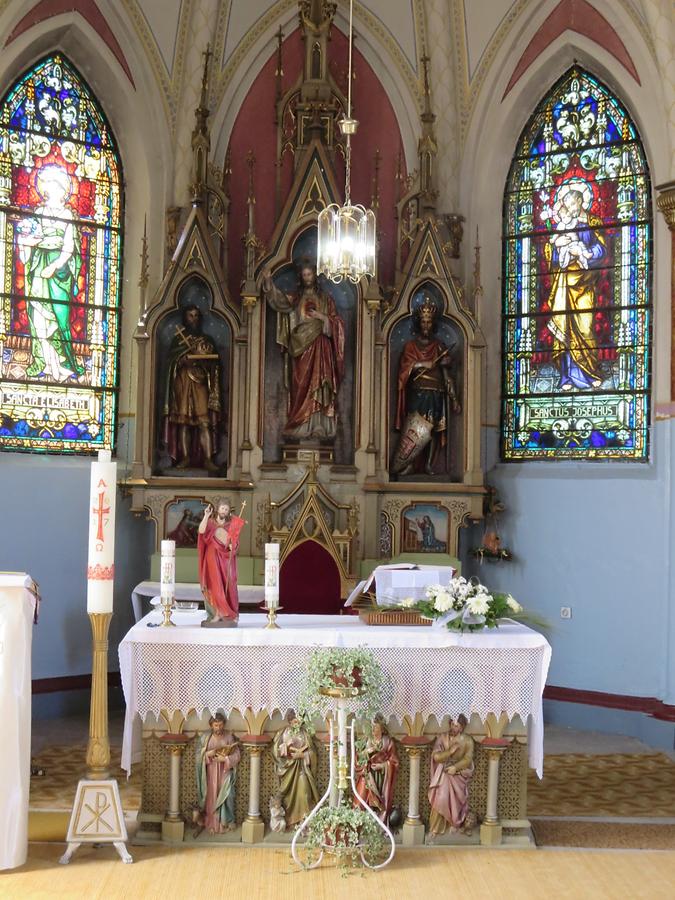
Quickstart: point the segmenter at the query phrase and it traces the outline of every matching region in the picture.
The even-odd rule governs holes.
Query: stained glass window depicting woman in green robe
[[[119,157],[105,117],[82,78],[62,56],[54,55],[37,64],[12,87],[0,106],[0,359],[0,447],[4,449],[86,452],[113,446],[116,406],[121,242],[122,190]]]
[[[567,72],[540,103],[520,139],[508,178],[504,208],[504,320],[502,450],[504,459],[603,459],[645,460],[648,456],[651,312],[651,205],[648,167],[636,127],[618,99],[592,75],[575,68]]]

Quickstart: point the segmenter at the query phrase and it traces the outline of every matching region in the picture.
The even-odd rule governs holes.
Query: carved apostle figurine
[[[279,785],[279,792],[285,813],[286,827],[297,826],[318,802],[319,796],[314,776],[317,760],[312,738],[295,712],[291,710],[286,717],[286,725],[276,734],[272,748]]]
[[[391,737],[382,717],[377,716],[373,723],[371,736],[367,740],[362,754],[356,767],[356,790],[358,794],[384,822],[388,823],[393,804],[395,784],[399,765],[399,760],[394,740]]]
[[[439,452],[448,446],[449,415],[461,412],[454,380],[451,375],[450,349],[433,336],[436,327],[438,312],[436,305],[427,297],[414,313],[414,325],[417,335],[405,344],[399,364],[397,390],[397,408],[395,424],[400,436],[391,467],[392,474],[410,474],[415,471],[415,462],[426,448],[425,471],[427,475],[435,475],[437,466],[442,465],[442,471],[449,471],[447,459],[439,460]]]
[[[430,836],[444,835],[449,828],[451,833],[461,830],[465,833],[470,834],[475,824],[475,816],[469,808],[469,786],[474,773],[474,740],[464,732],[468,721],[464,715],[460,715],[457,720],[450,720],[447,732],[438,736],[433,747],[431,758],[431,777],[428,796],[431,807],[429,826]]]
[[[213,459],[215,439],[221,419],[220,374],[219,358],[215,345],[202,331],[202,314],[196,305],[188,305],[182,311],[183,323],[177,328],[168,351],[168,375],[165,388],[163,408],[164,433],[163,441],[176,468],[204,468],[212,473],[219,470]]]
[[[234,811],[236,772],[241,756],[240,746],[231,732],[225,730],[227,721],[222,713],[217,713],[209,719],[210,731],[205,733],[201,739],[196,753],[196,781],[200,808],[195,820],[198,827],[208,829],[210,834],[222,833],[236,828]]]
[[[344,323],[338,314],[332,297],[319,288],[315,265],[304,259],[298,270],[298,286],[295,292],[287,294],[275,287],[269,268],[264,272],[263,291],[268,303],[277,313],[277,341],[283,353],[285,386],[290,394],[284,436],[294,442],[305,439],[333,440],[336,434],[338,413],[337,406],[338,389],[344,375],[345,342]]]
[[[208,618],[201,623],[203,627],[215,626],[223,627],[237,625],[239,607],[237,577],[237,556],[240,532],[245,523],[241,517],[232,515],[229,502],[221,500],[207,506],[198,530],[198,557],[200,586],[204,597]]]

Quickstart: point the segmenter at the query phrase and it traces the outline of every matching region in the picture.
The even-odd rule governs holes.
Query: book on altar
[[[377,566],[368,578],[358,583],[345,602],[345,607],[357,606],[359,597],[369,593],[375,584],[375,601],[377,605],[387,606],[396,605],[408,597],[424,599],[426,586],[434,584],[447,584],[457,571],[451,566],[445,566],[403,563]]]

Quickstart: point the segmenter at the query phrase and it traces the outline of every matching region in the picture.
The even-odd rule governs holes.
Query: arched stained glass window
[[[106,119],[83,79],[61,55],[53,55],[34,66],[10,90],[0,106],[0,448],[60,452],[83,452],[112,447],[115,433],[121,252],[122,188],[119,156]]]
[[[648,457],[651,309],[651,206],[649,172],[636,127],[619,101],[594,76],[575,68],[567,72],[540,103],[520,138],[507,182],[504,206],[504,281],[502,451],[504,459],[607,459],[644,460]]]

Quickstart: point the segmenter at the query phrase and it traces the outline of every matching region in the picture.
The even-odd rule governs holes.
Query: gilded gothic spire
[[[302,101],[312,100],[322,102],[329,100],[331,91],[328,75],[328,56],[327,47],[336,10],[338,4],[329,0],[299,0],[299,19],[305,51],[303,84],[301,90]]]
[[[437,145],[434,126],[436,117],[431,108],[431,93],[429,75],[429,69],[430,57],[424,52],[421,58],[423,73],[424,109],[421,116],[422,126],[422,133],[418,145],[420,189],[423,210],[431,212],[435,211],[435,204],[438,193],[435,187],[435,175],[434,166],[437,153]]]
[[[193,203],[199,203],[203,198],[207,183],[207,176],[210,151],[210,136],[208,122],[210,112],[208,104],[209,78],[210,61],[212,56],[211,45],[207,45],[204,55],[204,64],[199,104],[195,111],[195,125],[192,135],[191,145],[193,153],[193,181],[192,185]]]

